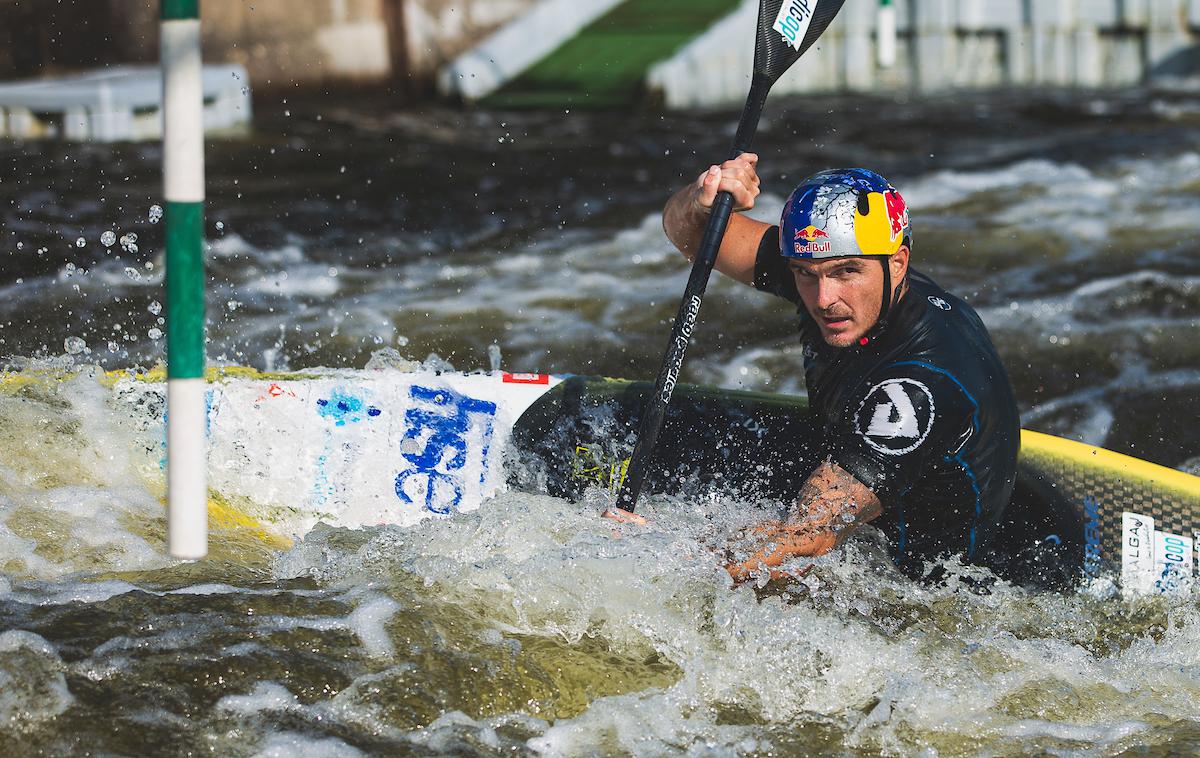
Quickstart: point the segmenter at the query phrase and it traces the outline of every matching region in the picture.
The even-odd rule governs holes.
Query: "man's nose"
[[[817,283],[817,307],[822,310],[827,310],[839,301],[840,297],[840,293],[839,288],[835,282],[826,278],[820,277]]]

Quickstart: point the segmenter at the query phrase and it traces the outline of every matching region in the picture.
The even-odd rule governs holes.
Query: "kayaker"
[[[858,168],[823,171],[801,182],[788,199],[777,227],[737,213],[733,215],[714,267],[727,276],[797,305],[809,403],[820,429],[819,458],[785,519],[765,522],[751,532],[749,549],[726,567],[736,582],[800,556],[819,556],[839,546],[858,526],[871,522],[887,535],[895,563],[910,576],[926,576],[939,559],[953,554],[1021,583],[1058,585],[1063,577],[1045,567],[1063,564],[1061,553],[1078,552],[1078,546],[1054,533],[1013,533],[1036,521],[1043,532],[1056,528],[1056,519],[1015,517],[1008,507],[1015,483],[1020,426],[1012,385],[983,323],[971,307],[910,267],[912,232],[907,206],[900,193],[876,172]],[[671,241],[689,260],[697,249],[717,192],[732,192],[737,212],[751,209],[760,191],[756,154],[749,153],[711,168],[672,197],[664,209],[664,228]]]

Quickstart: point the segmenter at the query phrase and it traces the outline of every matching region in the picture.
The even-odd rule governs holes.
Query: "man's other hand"
[[[601,514],[602,518],[610,519],[621,523],[632,524],[645,525],[649,523],[647,519],[640,515],[633,512],[613,507],[615,508],[608,508]]]

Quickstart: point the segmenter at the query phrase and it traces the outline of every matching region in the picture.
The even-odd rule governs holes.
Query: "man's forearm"
[[[754,570],[775,568],[792,557],[823,555],[839,545],[854,528],[881,515],[883,506],[873,493],[850,474],[830,461],[826,461],[813,472],[803,486],[787,522],[769,521],[756,528],[752,534],[756,547],[747,559],[730,563],[725,568],[736,581],[744,581]]]
[[[689,261],[693,260],[699,248],[708,216],[707,210],[696,203],[694,189],[690,184],[684,187],[671,197],[664,209],[663,216],[663,228],[669,240]]]

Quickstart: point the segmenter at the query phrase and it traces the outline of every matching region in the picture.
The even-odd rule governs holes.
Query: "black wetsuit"
[[[889,537],[895,563],[910,576],[926,575],[928,563],[948,555],[961,555],[967,562],[994,567],[1010,564],[1014,547],[1001,534],[1016,479],[1020,423],[1011,383],[982,321],[968,305],[916,271],[908,272],[909,291],[892,307],[882,328],[873,331],[867,344],[841,348],[829,347],[801,302],[793,276],[778,249],[778,231],[774,227],[762,238],[755,271],[755,287],[798,304],[809,402],[822,428],[822,453],[873,491],[884,506],[884,514],[873,522]]]

